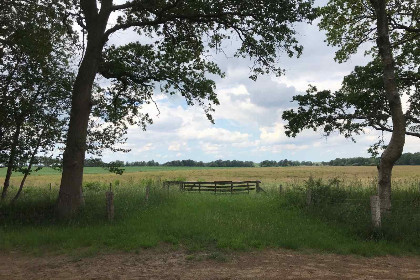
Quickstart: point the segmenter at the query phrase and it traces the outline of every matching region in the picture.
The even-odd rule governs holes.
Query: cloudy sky
[[[327,46],[324,33],[318,30],[316,25],[301,24],[296,26],[299,33],[299,41],[304,47],[303,55],[298,59],[281,56],[279,64],[286,72],[284,76],[277,78],[273,76],[260,76],[256,82],[249,79],[249,66],[252,62],[246,59],[231,58],[237,42],[224,42],[225,53],[214,54],[214,59],[226,74],[225,78],[216,80],[217,92],[220,102],[214,114],[215,124],[210,124],[201,108],[197,106],[189,107],[181,97],[156,94],[155,99],[160,111],[159,115],[154,105],[143,108],[154,118],[154,123],[144,131],[137,127],[130,127],[125,147],[131,149],[131,153],[104,153],[104,162],[118,159],[126,161],[155,160],[162,163],[170,160],[185,159],[208,161],[223,159],[251,160],[257,162],[267,159],[277,161],[282,159],[297,160],[325,161],[340,157],[368,156],[367,148],[381,136],[377,132],[369,131],[356,138],[357,144],[337,134],[326,138],[319,132],[306,131],[294,138],[287,138],[284,133],[284,122],[281,117],[283,111],[294,106],[290,101],[293,95],[304,93],[309,84],[315,85],[320,89],[338,89],[344,76],[350,73],[354,66],[366,64],[367,60],[362,53],[353,56],[348,62],[341,64],[334,62],[334,48]],[[121,32],[111,37],[111,43],[122,44],[136,39],[135,32]],[[405,152],[419,152],[420,140],[408,136]]]

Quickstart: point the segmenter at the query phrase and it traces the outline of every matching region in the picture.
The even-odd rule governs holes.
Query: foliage
[[[71,68],[71,53],[73,52],[75,39],[72,32],[67,26],[69,22],[63,18],[67,3],[63,2],[37,1],[6,1],[5,5],[6,11],[2,12],[2,21],[10,21],[1,29],[0,40],[1,55],[0,60],[0,89],[2,97],[0,103],[0,163],[6,165],[10,170],[19,171],[26,175],[30,174],[32,170],[32,165],[37,163],[37,155],[43,153],[51,153],[56,147],[64,142],[65,130],[68,119],[68,109],[70,105],[71,90],[74,78]],[[4,199],[9,183],[10,173],[7,173],[2,195]],[[22,187],[25,179],[21,183]]]
[[[309,208],[304,204],[305,196],[305,185],[286,190],[281,196],[278,192],[270,191],[265,194],[235,195],[181,194],[176,187],[168,193],[158,181],[146,180],[136,184],[113,189],[115,202],[115,221],[111,224],[106,221],[104,193],[108,188],[107,184],[96,182],[83,185],[87,205],[79,215],[65,222],[57,220],[53,213],[57,188],[53,189],[52,193],[45,187],[27,188],[21,200],[12,206],[0,203],[0,231],[1,235],[0,246],[1,250],[22,250],[30,252],[52,252],[69,253],[88,247],[93,251],[114,250],[118,251],[123,250],[133,251],[143,248],[155,247],[162,243],[171,244],[177,249],[178,245],[193,251],[213,249],[222,250],[247,250],[278,247],[301,250],[311,250],[344,254],[356,254],[368,256],[394,254],[419,254],[419,232],[418,206],[419,198],[417,189],[399,189],[394,195],[396,200],[410,199],[405,205],[401,203],[396,205],[392,222],[384,224],[385,228],[381,235],[374,235],[370,226],[369,207],[369,195],[374,191],[370,189],[343,189],[334,182],[321,182],[312,186],[314,196],[328,195],[327,199],[313,205]],[[144,199],[146,185],[151,185],[150,197],[147,204]],[[343,197],[347,199],[361,199],[347,204],[342,204]],[[403,215],[402,211],[412,211],[409,215]]]
[[[71,115],[63,161],[63,173],[58,202],[58,214],[63,218],[73,215],[83,204],[82,185],[85,154],[91,136],[87,137],[88,123],[97,120],[103,131],[109,129],[122,140],[130,125],[138,125],[143,128],[152,121],[149,115],[142,110],[145,104],[154,103],[153,96],[155,91],[170,95],[178,93],[184,97],[188,105],[198,104],[203,107],[208,119],[212,121],[213,106],[219,103],[215,91],[215,84],[211,76],[223,76],[222,72],[211,57],[210,49],[221,50],[225,39],[237,38],[240,43],[235,55],[239,57],[251,57],[254,62],[251,78],[255,79],[258,74],[273,72],[280,74],[282,70],[274,66],[280,51],[285,52],[290,56],[301,54],[302,48],[297,42],[294,26],[295,22],[311,22],[315,17],[311,0],[290,0],[280,1],[266,0],[248,1],[230,0],[226,1],[216,0],[206,1],[188,0],[184,1],[174,0],[144,1],[130,0],[120,4],[110,0],[81,0],[79,5],[71,14],[83,31],[83,37],[87,33],[86,49],[75,80],[72,101]],[[111,36],[117,32],[131,28],[139,34],[139,40],[117,46],[108,43]],[[92,92],[97,73],[106,79],[109,85],[101,90]],[[106,141],[110,133],[101,133]]]
[[[126,161],[125,166],[160,166],[159,162],[153,161],[155,160],[151,160],[149,161],[141,161],[127,162]]]
[[[420,223],[413,221],[419,217],[420,203],[420,195],[415,182],[410,186],[401,191],[397,184],[397,189],[393,193],[393,212],[383,217],[382,228],[378,231],[372,229],[370,213],[369,198],[375,192],[374,188],[361,188],[355,187],[349,188],[345,188],[342,180],[334,179],[326,182],[319,179],[315,180],[307,180],[306,187],[312,190],[312,205],[306,210],[310,215],[315,217],[319,217],[327,223],[336,225],[339,224],[345,229],[362,238],[378,240],[397,240],[401,241],[406,238],[419,239]],[[413,246],[418,246],[418,242],[414,241]]]
[[[323,165],[337,166],[376,166],[379,162],[380,161],[376,158],[370,158],[357,157],[353,158],[337,158],[328,162],[323,162],[322,161]]]
[[[420,152],[415,152],[417,153],[404,153],[397,162],[396,164],[399,165],[420,165]]]
[[[277,162],[273,160],[265,160],[260,163],[260,167],[277,167],[296,166],[310,166],[314,165],[314,163],[310,161],[294,161],[285,159]]]
[[[322,162],[323,165],[338,166],[376,166],[379,162],[380,161],[376,158],[370,158],[357,157],[353,158],[337,158],[328,162]],[[420,153],[418,152],[416,153],[404,153],[396,163],[396,165],[420,165]]]
[[[116,160],[118,161],[113,161],[109,163],[104,166],[105,169],[110,170],[108,171],[116,174],[121,175],[122,175],[124,171],[124,169],[120,167],[122,167],[124,166],[124,162],[122,161],[120,161]]]
[[[392,132],[391,112],[385,92],[383,77],[383,66],[378,56],[378,47],[373,44],[377,37],[376,32],[377,28],[374,8],[368,2],[358,1],[330,1],[326,6],[319,9],[321,17],[320,28],[327,31],[327,43],[339,47],[335,57],[338,62],[344,62],[364,44],[369,48],[367,53],[372,59],[366,66],[357,66],[352,73],[344,78],[341,89],[337,91],[325,90],[319,91],[316,87],[310,86],[306,95],[293,96],[293,101],[297,102],[298,108],[285,111],[282,116],[288,123],[286,127],[286,135],[294,137],[304,129],[321,130],[326,136],[335,131],[354,140],[354,135],[367,132],[369,127],[384,132]],[[419,13],[419,7],[410,0],[404,1],[387,1],[387,12],[389,19],[390,37],[395,63],[396,81],[400,95],[407,96],[408,108],[405,113],[406,125],[406,134],[420,137],[420,93],[419,89],[420,73],[418,68],[420,37],[419,23],[416,19]],[[386,147],[381,136],[376,144],[372,145],[370,151],[375,157],[379,150]]]
[[[153,96],[157,89],[166,94],[181,94],[189,105],[196,104],[203,107],[206,115],[211,120],[215,105],[219,104],[215,91],[214,76],[224,76],[219,67],[211,60],[210,49],[221,50],[223,40],[239,39],[242,43],[235,55],[239,57],[249,56],[256,59],[251,77],[256,80],[257,75],[271,71],[280,74],[283,70],[275,66],[277,53],[282,50],[290,56],[301,54],[302,48],[295,39],[294,22],[311,21],[314,17],[310,1],[301,0],[285,1],[269,1],[265,0],[253,1],[157,1],[148,3],[129,1],[120,5],[114,4],[109,12],[118,14],[117,22],[104,32],[102,41],[107,42],[114,32],[132,28],[145,40],[131,42],[123,45],[105,45],[98,71],[101,77],[107,79],[111,85],[93,92],[92,117],[96,120],[98,133],[90,132],[88,143],[102,143],[109,134],[118,134],[121,143],[129,125],[138,125],[144,129],[153,122],[151,116],[142,110],[144,105],[154,103]],[[88,28],[92,15],[82,5],[74,18],[83,29],[89,32]],[[103,148],[109,148],[113,145],[102,145],[93,150],[98,152]]]

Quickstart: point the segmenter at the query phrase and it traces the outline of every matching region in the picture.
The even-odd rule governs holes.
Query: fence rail
[[[250,193],[250,191],[256,190],[256,192],[264,191],[260,186],[261,181],[209,181],[205,182],[191,181],[182,181],[184,182],[176,181],[167,181],[166,184],[169,190],[169,185],[178,185],[181,191],[196,192],[203,192],[226,193]]]

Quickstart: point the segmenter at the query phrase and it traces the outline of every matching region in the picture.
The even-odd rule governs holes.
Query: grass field
[[[308,167],[280,168],[170,169],[135,172],[128,172],[121,176],[104,173],[93,174],[93,170],[86,169],[84,191],[86,206],[78,216],[66,222],[55,220],[54,207],[58,191],[59,174],[40,174],[32,177],[16,205],[0,204],[0,250],[7,251],[15,250],[34,253],[49,253],[92,254],[110,251],[132,251],[166,244],[174,248],[185,248],[190,251],[211,250],[215,251],[234,250],[250,250],[266,248],[284,248],[369,256],[389,254],[404,255],[420,255],[420,191],[418,187],[420,166],[398,166],[394,173],[395,183],[393,195],[394,211],[383,222],[383,227],[379,232],[373,229],[370,222],[369,197],[375,193],[373,182],[376,169],[368,167]],[[267,193],[244,195],[222,195],[181,193],[176,187],[168,192],[162,188],[162,180],[178,178],[191,180],[252,179],[262,179]],[[115,194],[115,221],[111,223],[106,220],[105,205],[105,193],[111,181]],[[314,204],[309,207],[305,205],[305,192],[308,187],[312,188]],[[149,202],[145,201],[145,185],[152,185],[152,190]],[[276,187],[280,182],[286,186],[285,192],[280,195]],[[324,181],[308,180],[311,175],[316,178],[323,177]],[[51,192],[47,184],[51,180],[54,184]],[[11,192],[16,192],[16,186],[12,186]]]
[[[193,170],[214,169],[227,169],[222,167],[179,167],[173,166],[175,167],[169,166],[130,166],[126,167],[123,167],[125,173],[143,172],[164,171],[188,170]],[[45,167],[36,172],[33,173],[34,176],[57,175],[61,174],[61,171],[49,167]],[[107,170],[101,167],[84,167],[84,174],[100,174],[109,173]],[[6,172],[6,168],[0,168],[0,176],[5,176]],[[11,175],[14,177],[21,176],[21,173],[16,172]]]
[[[311,176],[324,179],[340,178],[349,184],[362,184],[366,186],[376,184],[377,168],[373,166],[353,166],[337,167],[331,166],[293,167],[241,168],[224,168],[176,167],[165,167],[126,167],[123,175],[117,175],[109,172],[103,168],[95,167],[91,167],[85,168],[84,182],[91,182],[97,181],[107,183],[112,183],[117,180],[123,185],[131,185],[146,179],[175,180],[179,179],[186,180],[261,180],[263,184],[270,185],[284,184],[293,186],[298,185]],[[26,185],[31,186],[44,186],[50,183],[54,186],[58,186],[60,181],[60,172],[49,168],[44,168],[28,177]],[[410,182],[415,183],[420,180],[420,166],[395,166],[393,173],[393,179],[397,185],[406,185]],[[18,185],[22,176],[21,174],[15,173],[10,181],[14,185]],[[4,176],[5,172],[5,168],[0,168],[0,176]]]

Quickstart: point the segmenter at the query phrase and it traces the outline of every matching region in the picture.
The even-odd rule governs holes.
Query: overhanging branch
[[[243,17],[250,16],[250,14],[245,14],[238,12],[219,12],[221,13],[205,14],[195,14],[191,15],[179,14],[168,15],[164,17],[160,16],[153,20],[128,22],[115,25],[109,29],[104,33],[104,42],[106,42],[111,34],[119,30],[124,30],[133,27],[140,27],[155,26],[176,20],[186,20],[197,23],[205,23],[216,22],[217,20],[227,16],[238,16]]]
[[[379,123],[375,124],[371,126],[376,130],[382,131],[393,132],[393,129],[390,128],[383,125]],[[420,133],[411,132],[409,131],[405,131],[405,134],[408,135],[420,138]]]

